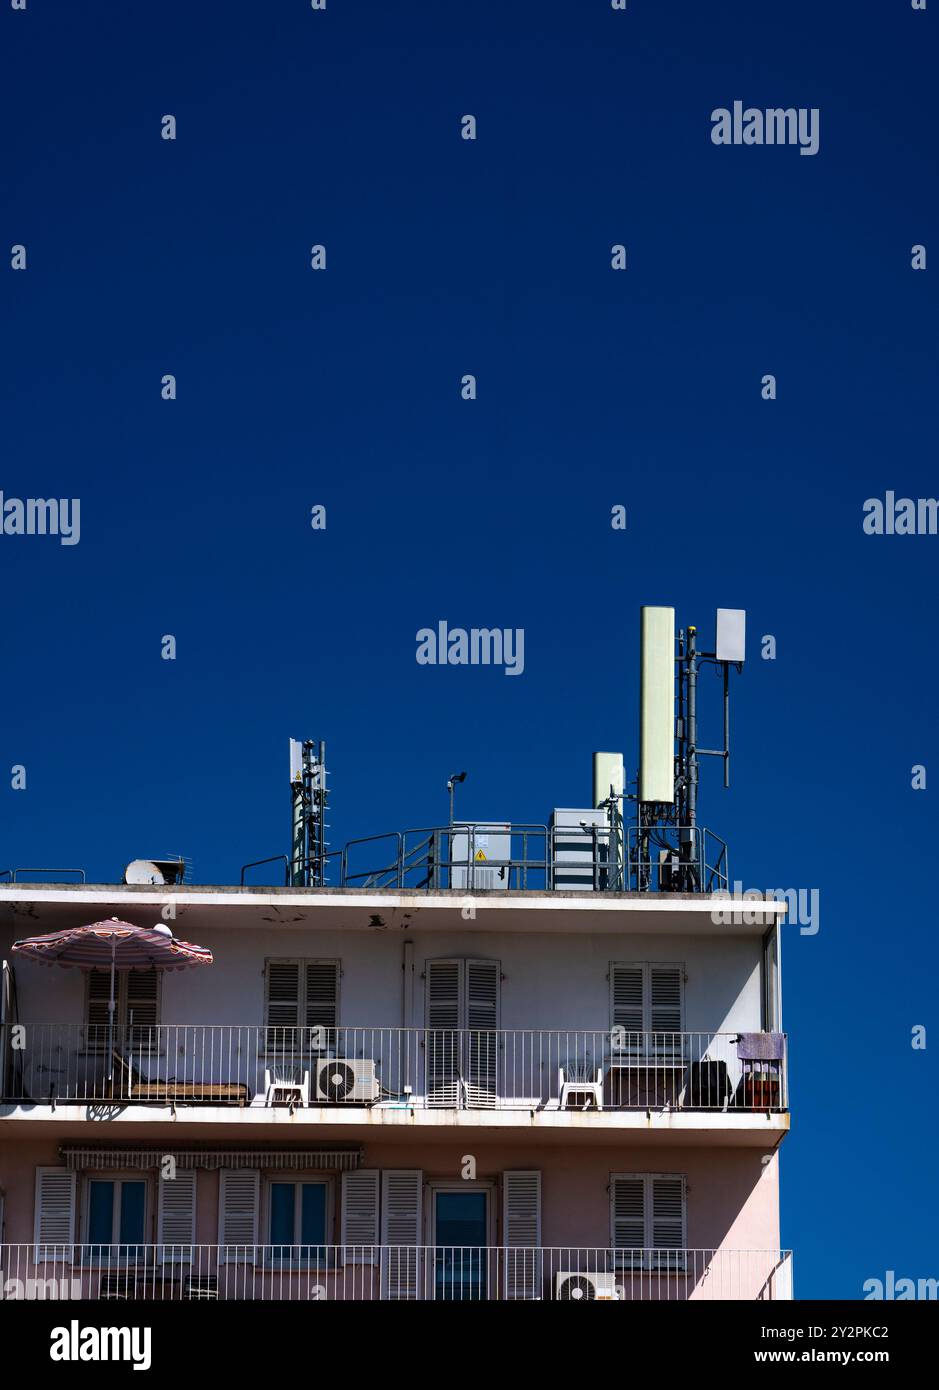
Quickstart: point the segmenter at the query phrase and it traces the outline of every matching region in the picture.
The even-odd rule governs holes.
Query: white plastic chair
[[[559,1109],[567,1109],[572,1097],[580,1097],[583,1102],[579,1108],[587,1110],[592,1099],[598,1111],[603,1109],[603,1068],[592,1069],[590,1062],[587,1060],[581,1063],[570,1064],[565,1068],[560,1066],[558,1075],[559,1095]]]
[[[265,1105],[288,1104],[292,1107],[298,1105],[307,1108],[310,1104],[310,1072],[297,1066],[285,1065],[276,1065],[272,1068],[265,1068]]]

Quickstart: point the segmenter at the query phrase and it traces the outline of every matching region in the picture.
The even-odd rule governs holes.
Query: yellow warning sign
[[[482,849],[478,849],[474,857],[476,862],[486,862],[486,854]]]

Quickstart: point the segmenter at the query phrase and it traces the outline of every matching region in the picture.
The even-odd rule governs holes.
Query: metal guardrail
[[[0,879],[7,879],[12,883],[16,883],[22,875],[38,875],[45,881],[51,883],[57,883],[63,880],[56,875],[76,875],[82,885],[87,881],[84,869],[78,868],[30,868],[18,867],[0,870]]]
[[[740,1034],[721,1032],[635,1032],[619,1027],[603,1030],[479,1030],[354,1027],[276,1027],[190,1024],[119,1027],[110,1034],[106,1025],[20,1024],[0,1029],[0,1097],[12,1103],[286,1105],[295,1108],[328,1105],[366,1106],[405,1109],[644,1110],[781,1112],[788,1108],[786,1037],[780,1034],[748,1035],[742,1051],[762,1053],[762,1058],[741,1056]]]
[[[786,1300],[792,1298],[791,1252],[666,1248],[408,1246],[404,1245],[241,1246],[183,1245],[39,1245],[0,1244],[0,1296],[7,1299],[196,1301],[201,1300],[301,1301],[533,1301],[663,1301]]]
[[[353,840],[327,858],[338,859],[339,886],[424,891],[455,889],[471,892],[502,890],[553,890],[561,887],[586,891],[719,891],[730,886],[726,843],[704,827],[628,827],[624,846],[616,831],[607,826],[576,826],[477,822],[393,832]]]

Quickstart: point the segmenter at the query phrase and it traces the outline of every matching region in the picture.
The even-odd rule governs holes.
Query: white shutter
[[[157,1243],[165,1247],[162,1258],[165,1264],[191,1261],[191,1247],[195,1244],[196,1170],[177,1170],[174,1179],[158,1178],[158,1204]]]
[[[36,1167],[35,1205],[34,1216],[35,1262],[58,1260],[70,1262],[75,1235],[76,1173],[66,1168]]]
[[[650,1023],[653,1033],[679,1034],[682,1029],[682,1003],[683,967],[679,965],[654,965],[650,965]]]
[[[265,970],[265,1023],[268,1030],[268,1047],[284,1046],[293,1047],[295,1042],[295,1031],[300,1021],[300,989],[301,969],[299,960],[267,960]]]
[[[666,1268],[676,1270],[684,1268],[684,1251],[686,1239],[686,1211],[685,1178],[679,1174],[614,1174],[611,1178],[611,1235],[613,1248],[626,1252],[618,1260],[619,1267]]]
[[[379,1192],[380,1174],[378,1170],[361,1169],[341,1173],[341,1227],[340,1242],[343,1247],[350,1246],[355,1248],[343,1252],[343,1263],[375,1264],[378,1256],[376,1247],[380,1244],[379,1217]]]
[[[219,1262],[236,1262],[253,1263],[258,1237],[260,1174],[256,1171],[240,1169],[220,1171],[219,1204],[219,1246],[235,1247],[219,1251]]]
[[[498,1035],[501,965],[498,961],[469,959],[465,964],[465,1021],[466,1035],[463,1053],[463,1070],[466,1092],[466,1104],[470,1107],[493,1107],[496,1101],[498,1056]]]
[[[653,1248],[652,1263],[654,1268],[680,1269],[684,1267],[683,1255],[685,1244],[685,1179],[679,1175],[651,1175],[648,1180],[651,1191],[651,1244]]]
[[[149,1030],[155,1030],[159,1020],[159,972],[152,970],[131,970],[126,973],[125,1000],[126,1022],[130,1027],[130,1036],[134,1046],[158,1049],[158,1034]]]
[[[643,998],[643,985],[644,973],[642,965],[612,962],[610,970],[611,1022],[613,1029],[623,1029],[626,1033],[625,1046],[630,1050],[640,1050],[642,1033],[644,1025]]]
[[[109,1022],[110,974],[108,970],[93,969],[87,973],[86,1006],[86,1021],[92,1031],[91,1040],[104,1041]],[[115,977],[115,1000],[114,1023],[116,1027],[120,1021],[120,976]]]
[[[423,1177],[421,1170],[384,1170],[382,1174],[381,1235],[382,1246],[392,1247],[382,1251],[382,1279],[384,1296],[393,1299],[417,1299],[421,1293],[421,1256]]]
[[[427,961],[425,973],[425,1056],[427,1072],[426,1085],[427,1102],[429,1106],[452,1108],[457,1107],[462,1069],[460,1035],[464,986],[464,961],[439,959]]]
[[[505,1273],[505,1296],[510,1299],[534,1299],[540,1297],[541,1283],[541,1268],[539,1247],[541,1243],[541,1172],[537,1170],[517,1170],[503,1172],[503,1211],[502,1215]]]
[[[10,1064],[12,1049],[12,1026],[13,1022],[12,1001],[12,969],[5,960],[0,963],[0,1099],[6,1098],[8,1081],[13,1076]],[[0,1241],[2,1241],[2,1231],[0,1231]]]
[[[307,1027],[322,1027],[334,1029],[338,1022],[339,962],[334,960],[307,960],[305,964],[305,1013],[304,1022]]]

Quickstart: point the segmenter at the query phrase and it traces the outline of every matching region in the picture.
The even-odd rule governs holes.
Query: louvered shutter
[[[502,1184],[503,1204],[503,1231],[505,1283],[505,1297],[511,1299],[535,1299],[540,1297],[542,1273],[539,1248],[541,1243],[541,1173],[537,1170],[504,1171]]]
[[[417,1299],[421,1294],[422,1253],[421,1249],[423,1178],[421,1170],[384,1170],[382,1174],[381,1232],[382,1249],[382,1282],[384,1296],[393,1299]]]
[[[34,1222],[34,1262],[56,1261],[71,1262],[72,1248],[75,1238],[76,1172],[65,1168],[38,1167],[36,1171]]]
[[[465,961],[465,1016],[466,1040],[464,1064],[466,1092],[466,1102],[469,1107],[490,1107],[495,1106],[497,1087],[499,1003],[501,975],[500,962],[473,959]]]
[[[685,1185],[683,1177],[676,1175],[653,1175],[648,1179],[651,1192],[651,1238],[652,1254],[651,1261],[653,1268],[680,1269],[684,1267],[685,1225]]]
[[[297,1045],[300,1019],[301,979],[301,962],[297,960],[267,960],[265,978],[266,993],[265,1002],[266,1045],[269,1050],[284,1051],[293,1051]]]
[[[654,965],[649,966],[649,1012],[653,1046],[658,1055],[680,1056],[682,1051],[682,1017],[683,967],[679,965]]]
[[[190,1262],[195,1238],[196,1188],[197,1173],[193,1170],[177,1170],[174,1179],[159,1178],[158,1197],[157,1241],[163,1248],[162,1257],[164,1264]]]
[[[426,966],[425,1016],[426,1090],[428,1106],[455,1108],[459,1099],[459,1084],[462,1067],[460,1033],[464,979],[464,962],[460,960],[430,960]]]
[[[611,998],[611,1019],[615,1051],[638,1053],[643,1050],[643,1030],[644,1026],[643,993],[644,973],[642,965],[634,965],[613,961],[610,972]]]
[[[158,1051],[158,1036],[156,1029],[158,1022],[159,998],[159,973],[155,970],[132,970],[126,973],[125,1000],[125,1020],[129,1028],[132,1044],[136,1047],[147,1047]]]
[[[359,1169],[341,1174],[341,1229],[340,1242],[343,1247],[343,1263],[348,1264],[375,1264],[378,1258],[377,1248],[380,1242],[379,1213],[380,1170]]]
[[[260,1173],[250,1170],[221,1170],[220,1175],[219,1202],[219,1244],[225,1248],[219,1251],[219,1262],[254,1263],[258,1235]]]
[[[108,1036],[109,1018],[108,1004],[110,996],[110,971],[93,970],[87,973],[86,1003],[87,1038],[89,1046],[105,1048]],[[115,1002],[114,1023],[115,1029],[120,1023],[120,978],[115,978]]]
[[[338,1001],[340,966],[337,960],[309,960],[304,963],[304,1020],[306,1027],[318,1031],[306,1034],[307,1046],[317,1051],[334,1049],[337,1045]]]
[[[638,1268],[642,1264],[646,1242],[646,1185],[643,1175],[612,1175],[611,1182],[611,1236],[614,1249],[624,1252],[616,1262],[624,1268]]]
[[[12,1073],[11,1061],[13,1013],[12,1008],[12,969],[5,960],[0,963],[0,1099],[6,1097]],[[0,1230],[0,1242],[2,1242],[2,1230]]]

